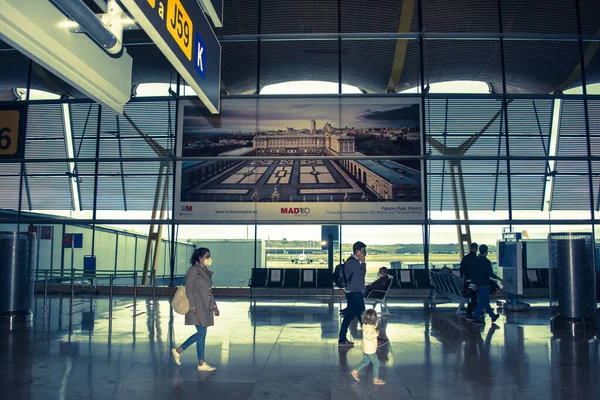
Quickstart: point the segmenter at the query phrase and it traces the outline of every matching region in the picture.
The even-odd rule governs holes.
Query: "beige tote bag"
[[[178,287],[176,292],[172,300],[172,307],[176,313],[184,315],[189,311],[190,307],[189,301],[186,294],[186,287],[182,285]]]

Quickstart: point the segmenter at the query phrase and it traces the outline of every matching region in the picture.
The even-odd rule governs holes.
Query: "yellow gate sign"
[[[14,107],[12,108],[0,108],[0,158],[22,158],[24,154],[24,145],[25,131],[23,126],[24,124],[24,107]]]
[[[168,31],[188,60],[191,61],[192,57],[192,44],[193,24],[186,10],[179,0],[172,0],[168,2],[166,27]]]

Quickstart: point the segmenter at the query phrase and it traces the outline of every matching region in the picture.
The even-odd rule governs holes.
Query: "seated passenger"
[[[390,278],[388,274],[388,270],[387,267],[381,267],[377,275],[379,279],[365,286],[365,288],[363,291],[363,295],[365,298],[371,295],[370,297],[371,299],[376,298],[383,298],[383,293],[378,292],[373,294],[370,293],[374,290],[379,290],[386,291],[388,287]],[[340,314],[343,314],[346,308],[338,310]]]
[[[384,293],[378,292],[370,293],[375,290],[387,291],[391,277],[388,275],[388,271],[387,267],[381,267],[378,272],[377,276],[379,276],[377,280],[367,285],[366,286],[363,292],[363,296],[366,298],[370,295],[370,299],[376,298],[379,299],[383,298]],[[389,339],[386,337],[385,326],[388,324],[382,320],[381,325],[380,333],[377,339],[377,348],[384,346],[389,343]],[[339,312],[343,316],[345,309],[340,309]]]
[[[378,274],[378,279],[375,281],[369,284],[365,287],[364,297],[377,298],[383,298],[384,294],[380,292],[372,293],[374,290],[380,291],[384,291],[384,292],[388,289],[390,277],[388,275],[388,271],[387,267],[380,267]]]

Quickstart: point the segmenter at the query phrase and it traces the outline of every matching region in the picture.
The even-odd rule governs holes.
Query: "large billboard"
[[[244,223],[287,223],[291,222],[320,223],[396,222],[422,220],[424,216],[423,198],[422,147],[420,98],[366,97],[279,97],[223,98],[221,104],[221,115],[211,115],[198,100],[179,100],[177,155],[183,159],[177,163],[177,178],[174,218],[185,221]]]

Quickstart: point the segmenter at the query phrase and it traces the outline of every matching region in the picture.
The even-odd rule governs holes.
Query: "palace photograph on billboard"
[[[187,220],[278,222],[301,219],[308,221],[352,221],[413,220],[423,218],[421,159],[422,149],[420,99],[331,97],[315,98],[223,98],[219,115],[210,114],[197,100],[180,100],[177,155],[185,159],[177,164],[176,218]]]

